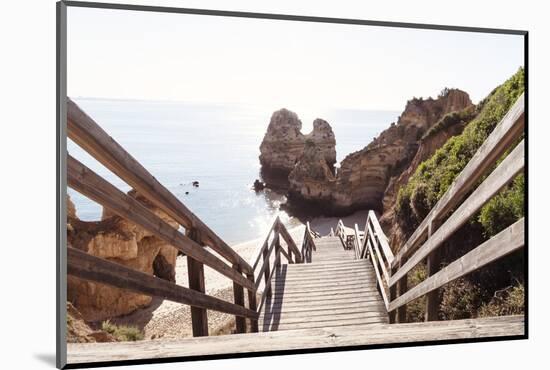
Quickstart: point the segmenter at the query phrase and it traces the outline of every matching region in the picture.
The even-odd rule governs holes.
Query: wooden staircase
[[[267,331],[320,328],[325,327],[388,323],[388,316],[382,299],[377,289],[373,265],[366,259],[356,260],[354,250],[345,250],[339,237],[329,236],[315,239],[316,250],[312,253],[311,264],[282,264],[273,276],[271,285],[272,295],[266,301],[259,318],[259,331]]]
[[[300,247],[277,216],[265,240],[249,264],[216,234],[71,100],[67,101],[67,136],[145,198],[179,223],[185,231],[175,229],[137,201],[67,154],[67,185],[168,243],[187,256],[189,286],[182,286],[87,253],[68,245],[64,233],[66,214],[62,208],[60,254],[62,264],[67,262],[67,275],[191,306],[191,320],[194,338],[173,341],[151,340],[111,343],[69,343],[61,364],[100,365],[106,362],[279,351],[423,342],[428,341],[466,341],[475,338],[526,338],[524,315],[462,320],[437,321],[439,288],[525,247],[525,222],[522,218],[460,257],[442,267],[438,251],[446,240],[524,169],[524,119],[524,97],[521,96],[407,241],[394,256],[374,211],[369,211],[364,229],[345,227],[341,220],[329,236],[321,237],[307,223]],[[206,294],[204,271],[205,265],[233,281],[233,302]],[[208,337],[208,310],[235,315],[235,335]],[[406,305],[421,297],[426,297],[426,323],[407,323]],[[427,260],[428,277],[413,287],[407,287],[407,276],[415,266]],[[66,306],[66,297],[61,293],[59,305]],[[64,347],[65,336],[63,332],[58,337]]]

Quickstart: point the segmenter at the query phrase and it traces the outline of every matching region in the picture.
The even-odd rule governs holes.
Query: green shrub
[[[453,320],[470,318],[474,316],[481,303],[481,290],[478,286],[466,279],[460,278],[447,284],[443,289],[440,307],[440,314],[442,319],[447,320]]]
[[[508,315],[524,314],[525,308],[524,301],[525,293],[523,284],[518,284],[517,286],[513,286],[496,292],[490,302],[483,305],[480,309],[478,315],[481,317],[486,317]]]
[[[428,159],[421,164],[410,179],[407,185],[398,192],[396,211],[397,220],[400,225],[405,226],[404,230],[410,234],[426,215],[428,210],[432,208],[448,189],[457,176],[461,172],[472,157],[524,90],[524,71],[522,67],[518,72],[503,84],[492,92],[478,107],[479,113],[465,128],[462,134],[452,137]],[[482,224],[493,230],[498,228],[494,223],[498,222],[498,216],[510,213],[499,209],[501,205],[497,200],[490,211],[485,211]],[[514,203],[517,207],[517,195],[504,203]],[[491,234],[490,230],[486,229],[487,234]],[[516,212],[516,217],[520,214]]]
[[[106,332],[112,335],[119,341],[135,341],[142,340],[144,337],[143,333],[136,327],[134,326],[117,325],[112,323],[108,320],[103,322],[102,321],[101,329]]]
[[[407,184],[399,190],[395,210],[396,220],[406,237],[410,236],[451,185],[456,178],[524,90],[524,71],[522,67],[518,72],[503,84],[494,90],[476,107],[474,117],[466,126],[461,134],[452,137],[428,159],[419,165]],[[510,255],[463,278],[454,281],[441,288],[440,318],[445,319],[459,319],[487,315],[505,314],[501,312],[521,313],[524,308],[522,287],[498,298],[493,298],[493,293],[511,285],[514,279],[523,280],[523,257],[519,251]],[[513,182],[502,190],[441,246],[444,264],[452,262],[485,240],[499,232],[523,216],[525,191],[524,176],[520,173]],[[419,321],[423,319],[425,298],[413,301],[409,304],[407,310],[409,321]],[[469,119],[464,112],[462,118],[457,114],[446,116],[428,136],[454,123],[460,119]],[[409,279],[409,283],[419,280],[417,276]]]
[[[482,209],[479,216],[479,221],[482,225],[486,236],[490,237],[501,231],[507,226],[524,216],[524,208],[525,192],[524,175],[522,174],[516,177],[511,185],[503,190],[487,203]]]
[[[420,322],[424,321],[425,315],[426,299],[426,295],[412,301],[407,304],[407,322]],[[421,282],[426,279],[427,273],[426,266],[421,263],[411,270],[411,271],[408,275],[407,281],[408,289],[412,288]]]

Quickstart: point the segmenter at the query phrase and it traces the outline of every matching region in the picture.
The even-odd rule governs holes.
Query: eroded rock
[[[336,215],[351,213],[357,210],[368,208],[382,211],[384,196],[389,184],[408,168],[418,150],[423,135],[448,113],[460,110],[472,106],[468,93],[455,89],[447,89],[436,99],[413,99],[408,102],[404,111],[399,118],[397,124],[393,124],[363,149],[347,156],[341,163],[335,177],[321,176],[319,161],[310,159],[302,163],[299,169],[291,173],[289,202],[307,202],[315,209],[320,203],[325,213]],[[320,155],[316,152],[315,159]]]
[[[82,221],[69,216],[68,241],[70,246],[84,251],[89,254],[109,260],[139,271],[171,281],[175,281],[175,270],[177,254],[177,249],[138,226],[127,220],[115,215],[109,209],[103,209],[102,220],[93,222]],[[68,300],[79,310],[86,321],[98,321],[130,313],[139,308],[149,305],[152,299],[148,296],[131,292],[126,290],[69,276],[67,284]],[[174,228],[179,228],[178,223],[133,190],[128,194],[135,198],[142,204]]]
[[[321,119],[316,119],[313,124],[313,129],[311,133],[305,135],[301,133],[302,123],[296,113],[283,108],[273,113],[266,133],[260,147],[260,158],[262,178],[268,187],[284,187],[288,186],[288,177],[290,173],[294,168],[303,155],[306,140],[311,140],[318,146],[328,166],[332,169],[336,161],[336,152],[335,147],[336,143],[334,134],[328,122]]]

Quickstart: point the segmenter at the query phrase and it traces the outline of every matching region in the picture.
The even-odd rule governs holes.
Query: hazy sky
[[[443,87],[456,87],[467,91],[475,103],[523,65],[523,37],[519,36],[331,24],[156,13],[68,7],[68,92],[71,97],[88,97],[209,102],[238,102],[279,107],[307,107],[312,110],[342,108],[403,110],[406,100],[414,96],[436,96]]]

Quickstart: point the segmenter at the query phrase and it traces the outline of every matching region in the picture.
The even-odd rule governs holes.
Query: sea
[[[93,98],[74,98],[75,102],[165,186],[224,240],[231,245],[265,236],[277,214],[288,227],[300,224],[298,220],[279,208],[281,203],[285,201],[284,195],[268,190],[256,193],[252,188],[254,180],[260,178],[259,148],[273,111],[282,108],[237,103],[227,104],[103,99]],[[301,116],[299,109],[295,110],[303,123],[302,131],[306,133],[311,130],[313,118],[322,118],[328,121],[335,132],[337,157],[339,162],[348,154],[363,148],[375,137],[397,119],[400,112],[353,109],[339,109],[327,110],[315,116],[315,112]],[[68,139],[67,152],[126,193],[131,187],[96,161],[77,145]],[[75,205],[78,217],[83,220],[92,221],[101,219],[102,207],[70,188],[68,192]],[[193,186],[193,181],[198,181],[199,187]]]

